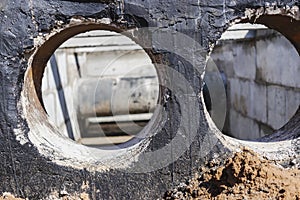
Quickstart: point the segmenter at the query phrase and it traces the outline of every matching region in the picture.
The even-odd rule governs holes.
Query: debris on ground
[[[277,199],[300,200],[300,168],[290,169],[284,169],[283,167],[277,166],[272,162],[261,158],[252,151],[246,149],[241,152],[236,153],[234,156],[226,161],[224,166],[207,169],[203,168],[197,176],[186,183],[182,183],[174,190],[166,192],[164,199],[170,200],[181,199],[209,199],[222,200],[226,199],[231,200],[242,199]]]
[[[11,193],[5,192],[4,192],[0,198],[0,200],[23,200],[25,199],[17,198],[13,195]]]
[[[56,193],[51,194],[48,198],[45,199],[50,200],[90,200],[89,195],[85,192],[78,195],[72,195],[74,196],[68,195],[59,195]],[[16,197],[9,193],[4,193],[2,194],[4,195],[0,196],[0,200],[29,200],[26,198],[27,199],[17,198]]]

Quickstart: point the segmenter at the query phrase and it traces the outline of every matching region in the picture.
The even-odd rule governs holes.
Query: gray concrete
[[[33,0],[29,1],[9,1],[5,0],[0,2],[0,97],[1,101],[0,112],[0,173],[0,192],[10,192],[17,196],[30,199],[57,199],[65,195],[75,196],[85,192],[92,199],[158,199],[164,196],[165,191],[190,178],[209,160],[224,161],[244,145],[261,155],[288,167],[292,158],[299,162],[299,114],[291,121],[287,127],[272,138],[268,138],[263,142],[247,142],[223,136],[216,128],[202,106],[201,89],[205,60],[212,43],[216,42],[231,22],[242,18],[271,25],[286,34],[300,51],[300,41],[291,36],[299,33],[299,29],[291,29],[299,26],[299,2],[290,0],[252,1],[247,0],[231,1],[214,1],[210,0],[196,1],[162,1],[136,0],[114,1],[107,0],[91,1],[84,0],[60,1]],[[158,27],[150,35],[136,30],[131,36],[147,46],[156,63],[168,64],[173,71],[160,65],[159,69],[161,83],[166,83],[169,89],[163,88],[160,95],[160,109],[144,132],[145,138],[135,145],[112,150],[92,148],[77,144],[64,136],[51,124],[42,106],[40,86],[43,74],[43,68],[59,41],[89,28],[117,28],[121,30],[149,26]],[[179,41],[175,30],[190,36],[205,48],[200,48],[186,38]],[[173,49],[185,51],[181,52],[182,58],[171,53]],[[160,40],[158,36],[169,32],[173,33]],[[165,44],[169,44],[168,51],[158,44]],[[185,78],[179,79],[181,73]],[[195,62],[195,67],[189,64]]]
[[[274,37],[267,40],[259,40],[256,45],[257,53],[257,69],[259,72],[259,78],[268,83],[277,84],[289,87],[300,88],[300,83],[299,79],[300,69],[299,65],[300,59],[296,50],[286,38],[282,37]]]
[[[237,32],[232,36],[234,40],[230,37],[230,33],[234,31],[238,32],[240,26],[232,27],[215,48],[211,56],[215,62],[220,71],[225,72],[228,82],[227,101],[229,101],[227,110],[229,118],[224,130],[232,130],[228,134],[241,139],[256,139],[269,134],[285,125],[293,116],[296,112],[300,104],[299,98],[300,70],[300,58],[297,51],[289,41],[283,36],[271,30],[265,29],[251,29],[249,25],[246,27],[251,31],[256,31],[256,33],[246,38],[236,38]],[[240,129],[240,122],[244,126],[245,117],[249,122],[247,127],[252,131],[245,132]],[[250,123],[254,126],[249,126]]]
[[[256,75],[256,57],[252,56],[256,54],[256,49],[255,47],[250,45],[248,46],[237,45],[232,47],[233,49],[233,56],[234,54],[233,61],[233,68],[236,76],[240,78],[244,78],[252,80],[254,80]]]

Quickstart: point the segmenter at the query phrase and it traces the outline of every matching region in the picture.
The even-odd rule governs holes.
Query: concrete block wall
[[[285,125],[298,109],[300,102],[300,59],[296,50],[293,46],[285,37],[274,31],[273,30],[256,30],[256,36],[252,38],[233,40],[221,40],[214,49],[211,56],[218,68],[226,74],[227,82],[227,118],[224,130],[228,130],[226,134],[242,139],[256,139],[262,137],[271,133]]]

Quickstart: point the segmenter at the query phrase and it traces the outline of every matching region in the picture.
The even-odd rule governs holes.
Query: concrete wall
[[[227,98],[228,102],[227,115],[227,119],[224,130],[228,134],[241,139],[254,139],[262,137],[280,128],[295,114],[300,102],[300,59],[298,53],[290,42],[283,36],[278,33],[268,29],[260,29],[258,30],[251,30],[248,35],[251,37],[236,39],[232,40],[228,38],[220,41],[213,51],[212,58],[220,70],[226,74],[227,82]]]
[[[290,126],[290,130],[282,134],[285,138],[293,141],[254,143],[243,142],[222,137],[217,137],[219,133],[206,120],[207,114],[203,112],[201,100],[196,96],[186,96],[186,86],[174,81],[170,84],[178,93],[177,97],[185,98],[181,101],[166,89],[161,91],[163,112],[148,130],[149,137],[145,138],[141,145],[115,151],[102,151],[76,144],[58,133],[48,122],[44,110],[40,108],[38,96],[44,63],[48,57],[44,53],[56,44],[61,36],[69,36],[85,27],[86,23],[105,23],[110,28],[128,29],[129,28],[155,26],[155,31],[170,32],[173,36],[175,30],[188,34],[203,46],[208,47],[211,42],[215,42],[229,23],[237,19],[245,18],[268,24],[279,29],[292,39],[300,51],[300,42],[298,38],[299,30],[294,28],[300,25],[298,2],[290,0],[251,1],[247,0],[229,1],[151,1],[147,0],[113,1],[89,1],[85,0],[59,1],[40,0],[36,1],[5,1],[0,2],[0,33],[0,96],[1,100],[0,113],[1,126],[0,130],[1,192],[10,192],[19,197],[31,199],[48,199],[71,198],[76,194],[87,193],[91,199],[161,199],[166,191],[178,184],[187,180],[210,160],[223,162],[244,145],[277,163],[290,163],[296,157],[296,164],[299,163],[299,123]],[[187,77],[193,77],[196,68],[202,70],[205,62],[199,62],[194,55],[198,50],[185,45],[185,54],[193,56],[192,61],[198,64],[194,66],[182,65],[184,60],[168,54],[155,45],[163,41],[156,37],[150,47],[155,60],[170,64],[177,71]],[[192,88],[198,93],[202,79],[198,74],[189,82]],[[148,34],[134,34],[135,39],[141,41],[149,41]],[[169,37],[170,50],[175,48],[176,37]],[[37,53],[31,66],[29,57],[35,49]],[[169,74],[161,73],[161,80],[169,80]],[[206,52],[200,51],[201,55],[206,56]],[[188,44],[185,39],[181,44]],[[191,107],[184,107],[186,102]],[[56,32],[62,33],[55,37]]]

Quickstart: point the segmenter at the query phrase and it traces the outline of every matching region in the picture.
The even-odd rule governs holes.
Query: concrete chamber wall
[[[300,58],[294,46],[282,35],[274,30],[266,29],[260,29],[256,30],[250,30],[247,35],[254,34],[246,38],[234,39],[221,39],[214,48],[211,57],[221,72],[225,74],[227,85],[227,122],[223,130],[227,134],[240,139],[256,139],[270,134],[279,129],[289,121],[295,114],[300,104],[300,82],[298,77],[300,77]]]
[[[173,1],[126,0],[122,1],[104,0],[83,0],[57,1],[53,0],[11,1],[0,1],[0,145],[0,192],[10,192],[20,197],[32,199],[45,199],[79,195],[84,192],[92,199],[158,199],[170,188],[190,178],[209,160],[223,160],[231,156],[236,151],[240,151],[242,146],[246,146],[263,156],[286,166],[292,162],[300,162],[299,135],[299,126],[300,112],[282,129],[260,142],[247,142],[227,137],[218,130],[204,108],[201,92],[202,81],[208,56],[212,46],[231,23],[238,21],[244,21],[262,23],[271,28],[280,30],[300,52],[300,26],[299,2],[291,0],[256,1],[252,0],[226,1],[203,0]],[[126,35],[142,46],[155,64],[159,77],[160,88],[158,109],[154,113],[154,117],[141,133],[139,138],[112,149],[96,149],[77,144],[71,139],[66,137],[51,123],[44,109],[41,91],[41,85],[45,67],[52,54],[67,39],[77,34],[95,29],[100,30],[127,31]]]

